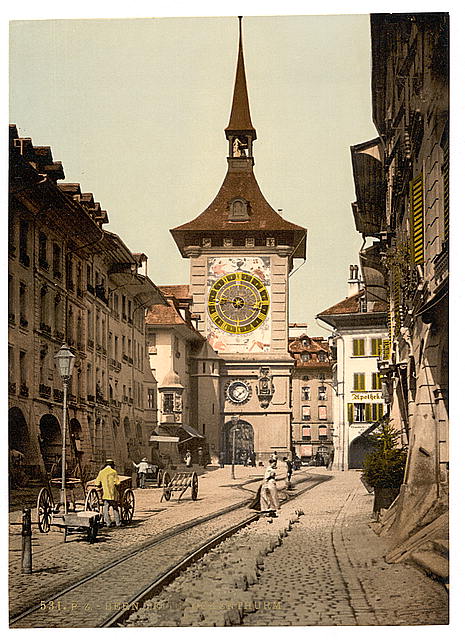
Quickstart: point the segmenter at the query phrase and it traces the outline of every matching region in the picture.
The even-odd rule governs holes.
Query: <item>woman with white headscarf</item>
[[[260,495],[260,506],[261,512],[269,513],[273,517],[277,517],[276,511],[280,508],[276,481],[277,469],[277,460],[271,458],[269,461],[269,465],[265,472]]]

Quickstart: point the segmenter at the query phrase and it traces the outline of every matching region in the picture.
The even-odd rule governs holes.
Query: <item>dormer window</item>
[[[245,246],[250,248],[255,246],[255,240],[253,237],[249,237],[245,239]]]
[[[231,247],[233,246],[233,242],[232,238],[223,238],[223,246],[226,247]]]
[[[202,247],[206,248],[210,248],[212,246],[212,242],[211,238],[204,238],[206,237],[202,238]]]
[[[244,221],[249,220],[248,204],[247,201],[242,198],[237,197],[230,201],[229,206],[229,221]]]
[[[276,244],[275,238],[273,237],[267,237],[266,240],[266,246],[269,247],[274,247]]]

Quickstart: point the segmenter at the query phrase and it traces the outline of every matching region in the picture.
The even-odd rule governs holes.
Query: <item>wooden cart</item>
[[[191,490],[191,496],[192,500],[196,500],[198,496],[198,477],[196,472],[178,472],[174,474],[173,478],[170,478],[169,472],[165,472],[163,476],[163,489],[160,501],[164,499],[168,502],[171,498],[171,494],[177,492],[179,493],[178,500],[179,501],[185,492],[190,488]]]
[[[65,486],[69,499],[69,504],[70,510],[66,513],[60,511],[61,505],[54,502],[52,490],[52,486],[61,487],[61,478],[54,478],[48,479],[48,484],[40,490],[37,501],[37,509],[38,525],[40,533],[48,533],[53,525],[62,529],[65,543],[68,534],[83,532],[87,534],[87,540],[92,544],[95,540],[97,535],[100,518],[100,514],[98,510],[92,510],[86,506],[84,511],[76,510],[76,498],[75,493],[77,488],[83,485],[81,480],[73,477],[67,477],[65,481]]]
[[[120,510],[121,518],[123,524],[130,524],[133,518],[135,507],[135,496],[132,487],[132,478],[129,476],[122,476],[118,476],[120,482],[117,486],[118,496],[118,505]],[[103,519],[103,502],[102,495],[103,491],[101,487],[97,486],[94,479],[86,484],[85,510],[98,511]]]

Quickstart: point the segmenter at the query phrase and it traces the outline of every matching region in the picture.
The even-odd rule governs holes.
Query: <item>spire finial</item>
[[[251,121],[246,80],[243,52],[242,39],[242,16],[238,16],[239,22],[239,35],[238,54],[236,74],[231,113],[229,123],[225,131],[227,138],[231,133],[240,134],[249,134],[253,140],[256,139],[256,133]]]

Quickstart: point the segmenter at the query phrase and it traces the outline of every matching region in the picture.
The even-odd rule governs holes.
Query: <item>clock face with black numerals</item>
[[[208,312],[211,319],[221,330],[234,334],[242,334],[251,332],[258,328],[266,319],[270,306],[270,298],[266,287],[260,279],[253,275],[248,273],[238,271],[219,278],[210,289],[208,300]]]

